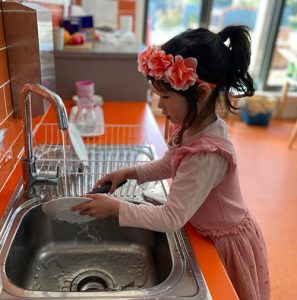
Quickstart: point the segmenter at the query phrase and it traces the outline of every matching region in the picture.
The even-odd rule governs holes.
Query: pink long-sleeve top
[[[182,227],[189,221],[203,234],[219,229],[229,228],[238,223],[243,217],[246,209],[241,196],[238,180],[236,164],[236,156],[229,138],[226,125],[220,117],[215,122],[183,142],[179,147],[171,140],[168,144],[168,149],[163,158],[146,164],[137,166],[138,182],[140,184],[145,182],[173,178],[167,200],[164,205],[156,206],[138,205],[124,201],[120,201],[119,222],[121,226],[139,227],[157,231],[168,232],[176,231]]]

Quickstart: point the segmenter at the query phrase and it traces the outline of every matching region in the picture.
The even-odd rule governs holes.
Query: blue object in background
[[[81,16],[73,17],[71,18],[76,18],[78,19],[78,23],[81,29],[82,28],[93,28],[94,24],[93,26],[93,16],[89,15],[85,16]]]
[[[79,31],[79,29],[80,29],[78,24],[76,23],[70,22],[72,21],[68,19],[64,19],[62,23],[62,27],[66,30],[71,34],[72,34]]]
[[[63,20],[62,25],[62,27],[66,29],[70,34],[72,34],[79,31],[84,28],[92,28],[93,26],[93,16],[72,16]]]
[[[268,126],[271,118],[272,114],[271,112],[263,113],[252,114],[249,110],[245,109],[241,109],[240,112],[240,116],[242,121],[247,124],[249,125]]]

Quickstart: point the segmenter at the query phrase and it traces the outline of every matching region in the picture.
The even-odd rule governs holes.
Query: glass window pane
[[[162,44],[179,33],[189,28],[197,28],[199,23],[199,19],[201,7],[201,0],[155,0],[149,0],[148,7],[147,32],[147,39],[146,43],[149,45],[158,45]]]
[[[289,80],[297,85],[297,0],[286,0],[285,5],[276,41],[272,60],[269,73],[267,84],[269,86],[282,86],[285,80]]]
[[[256,28],[257,24],[260,24],[257,21],[259,6],[265,2],[264,0],[261,3],[261,0],[214,0],[211,15],[210,24],[209,29],[215,32],[220,32],[224,27],[231,25],[244,25],[249,27],[251,36],[252,44],[254,39],[255,33],[261,28]],[[254,54],[255,56],[258,51],[252,51],[251,61],[255,60]],[[249,70],[251,74],[254,73]]]
[[[225,27],[231,25],[244,25],[248,26],[251,30],[252,33],[255,29],[257,13],[259,9],[260,0],[214,0],[212,9],[210,25],[210,30],[217,32],[221,30]]]

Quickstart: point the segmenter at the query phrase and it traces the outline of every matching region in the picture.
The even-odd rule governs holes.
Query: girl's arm
[[[94,188],[101,186],[109,182],[112,182],[112,186],[109,193],[111,193],[115,190],[119,183],[126,179],[136,179],[140,184],[146,181],[158,180],[170,177],[171,176],[170,159],[169,154],[167,151],[164,156],[161,160],[157,160],[140,166],[128,168],[124,168],[114,172],[108,174],[96,182]],[[99,219],[103,219],[109,216],[114,216],[119,217],[120,201],[114,198],[110,197],[106,195],[98,194],[88,194],[83,196],[90,198],[90,201],[82,204],[77,205],[71,208],[72,211],[78,211],[82,215],[89,215]]]
[[[119,184],[126,179],[134,179],[138,180],[138,176],[135,167],[130,167],[128,168],[124,168],[110,173],[99,179],[95,184],[93,188],[94,189],[107,183],[112,183],[109,193],[113,193]]]
[[[141,184],[145,182],[152,181],[167,179],[172,177],[171,166],[170,152],[167,150],[162,158],[151,162],[136,166],[137,178],[138,184]]]
[[[138,181],[138,185],[148,181],[152,181],[165,179],[171,177],[170,154],[167,150],[162,159],[154,161],[133,167],[125,168],[112,172],[99,179],[96,183],[93,188],[94,189],[107,183],[112,182],[112,187],[111,185],[110,193],[114,192],[119,183],[126,179],[135,179]]]
[[[213,153],[194,155],[183,160],[170,187],[168,198],[164,205],[158,206],[137,205],[123,201],[119,201],[119,221],[121,226],[140,227],[157,231],[168,232],[176,231],[185,225],[199,208],[205,200],[212,189],[224,178],[228,165],[227,161],[220,155]]]

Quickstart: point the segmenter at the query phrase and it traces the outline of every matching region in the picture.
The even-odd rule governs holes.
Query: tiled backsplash
[[[3,18],[2,1],[0,0],[0,218],[4,211],[9,200],[21,176],[21,165],[20,160],[23,150],[24,144],[23,127],[22,120],[14,118],[14,112],[11,91],[11,80],[8,67],[7,46],[5,39],[5,32],[3,22]],[[32,123],[33,127],[41,121],[43,117],[39,116],[32,119]]]
[[[22,148],[23,143],[22,124],[20,120],[16,120],[13,115],[12,97],[11,96],[10,79],[7,61],[7,52],[4,33],[2,10],[0,12],[0,87],[0,193],[15,169],[19,165],[19,161],[18,157]]]
[[[0,216],[5,208],[8,200],[15,187],[16,184],[19,180],[21,169],[20,159],[22,154],[24,143],[22,120],[16,119],[14,118],[14,114],[11,90],[11,80],[8,66],[7,47],[4,30],[2,8],[2,1],[0,0]],[[33,120],[33,125],[39,123],[42,117],[35,117]],[[60,13],[60,9],[59,11],[58,16]]]

